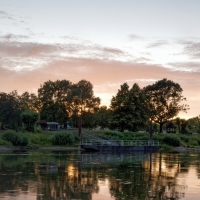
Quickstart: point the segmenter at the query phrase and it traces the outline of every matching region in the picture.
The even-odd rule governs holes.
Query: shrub
[[[69,133],[57,133],[59,134],[55,134],[51,139],[52,144],[55,145],[70,145],[74,143],[75,139],[73,134]]]
[[[198,146],[198,141],[193,138],[192,137],[189,141],[188,145],[189,147],[193,147]]]
[[[34,136],[36,135],[32,136],[32,137],[30,141],[33,145],[45,145],[45,146],[50,144],[51,142],[49,138],[42,136]]]
[[[190,138],[189,136],[185,135],[180,134],[182,135],[179,136],[181,140],[187,143],[189,142]]]
[[[23,122],[26,126],[26,130],[30,132],[34,132],[34,125],[36,121],[37,121],[39,116],[38,113],[35,112],[30,110],[26,110],[21,113],[21,118]]]
[[[16,133],[13,131],[7,131],[2,135],[2,139],[6,141],[10,142],[15,146],[27,146],[28,142],[28,139],[25,137],[20,138],[17,133]]]
[[[163,140],[163,144],[164,143],[171,146],[176,146],[174,147],[180,146],[181,142],[180,138],[178,136],[174,135],[166,135],[165,137],[164,135],[162,142]]]
[[[28,144],[28,139],[25,137],[21,137],[23,138],[20,138],[19,142],[20,146],[27,146]]]

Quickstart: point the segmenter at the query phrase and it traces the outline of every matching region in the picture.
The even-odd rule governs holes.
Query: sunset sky
[[[0,92],[10,92],[15,89],[20,93],[27,91],[37,93],[37,90],[41,84],[48,80],[67,79],[74,83],[82,79],[86,79],[93,84],[95,96],[100,96],[103,105],[109,106],[111,97],[116,94],[121,84],[126,82],[131,86],[136,82],[141,87],[151,84],[158,80],[165,78],[169,79],[180,84],[183,90],[183,94],[187,99],[187,103],[190,107],[189,113],[180,113],[180,116],[187,118],[195,117],[200,114],[200,11],[199,13],[200,4],[199,0],[95,0],[0,0]]]

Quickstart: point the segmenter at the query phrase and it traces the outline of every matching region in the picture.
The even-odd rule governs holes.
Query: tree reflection
[[[178,154],[152,153],[146,154],[142,153],[124,154],[104,154],[84,155],[73,152],[41,152],[37,154],[29,152],[25,154],[0,155],[0,198],[6,194],[14,191],[17,195],[22,192],[28,192],[36,195],[38,200],[50,199],[75,199],[92,200],[92,193],[99,193],[101,188],[99,184],[103,182],[108,182],[110,194],[117,200],[129,200],[133,199],[137,200],[158,199],[180,199],[184,197],[185,189],[185,185],[180,185],[177,178],[182,174],[187,174],[190,167],[195,163],[196,173],[200,174],[199,160],[199,155],[183,154]]]

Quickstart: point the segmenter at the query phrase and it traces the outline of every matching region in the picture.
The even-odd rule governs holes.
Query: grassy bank
[[[41,131],[36,133],[24,132],[17,132],[10,130],[5,131],[0,131],[0,146],[41,146],[45,147],[58,146],[77,146],[78,142],[77,131],[78,130],[74,130],[55,132],[49,132]],[[192,148],[195,147],[200,147],[200,135],[194,135],[172,134],[154,134],[153,137],[154,140],[158,140],[164,149],[170,149],[174,147],[178,147],[180,146]],[[117,131],[104,131],[84,130],[83,128],[83,133],[87,133],[100,138],[114,140],[149,140],[149,134],[145,133],[131,132],[126,132],[122,133]]]
[[[52,132],[42,131],[34,133],[26,132],[16,132],[12,130],[9,130],[5,131],[1,131],[0,134],[0,145],[5,146],[41,146],[45,147],[61,145],[59,146],[75,146],[78,144],[77,141],[77,136],[71,131],[64,131]]]
[[[153,140],[158,140],[163,148],[166,149],[171,149],[171,148],[180,146],[192,148],[195,147],[200,147],[200,135],[189,135],[179,134],[170,133],[166,134],[154,134],[153,136]],[[149,139],[149,135],[148,133],[130,132],[125,132],[123,133],[115,131],[91,131],[85,130],[86,132],[95,136],[100,137],[105,139],[116,140],[147,140]]]

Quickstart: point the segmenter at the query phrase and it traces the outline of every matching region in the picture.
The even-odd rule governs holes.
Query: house
[[[40,120],[36,122],[37,129],[38,128],[39,128],[45,131],[49,131],[47,130],[51,131],[55,131],[59,129],[60,127],[58,122],[48,122],[45,120]]]

